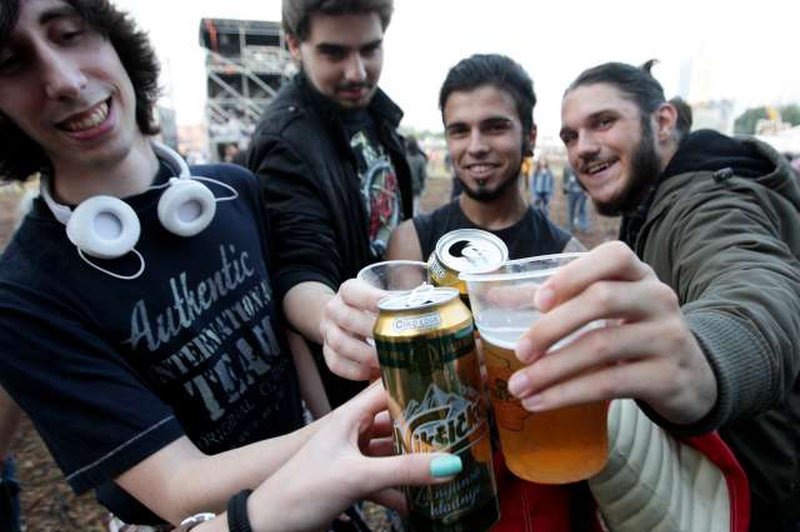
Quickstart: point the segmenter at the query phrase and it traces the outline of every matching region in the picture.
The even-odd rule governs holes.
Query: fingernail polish
[[[430,475],[438,478],[451,476],[460,473],[463,467],[460,457],[453,455],[446,455],[433,458],[430,464]]]

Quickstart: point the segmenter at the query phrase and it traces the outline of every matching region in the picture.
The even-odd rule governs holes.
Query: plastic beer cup
[[[546,412],[532,413],[525,410],[517,399],[508,392],[507,383],[512,374],[524,366],[516,357],[514,347],[521,336],[541,313],[533,305],[535,290],[561,267],[584,254],[573,253],[528,258],[508,262],[496,272],[485,274],[462,274],[461,278],[466,281],[473,314],[481,337],[493,408],[501,443],[502,451],[509,469],[516,475],[527,480],[542,483],[568,483],[589,478],[601,470],[606,463],[608,451],[606,418],[607,410],[605,401],[562,408]],[[583,333],[602,324],[596,321],[559,342],[552,349],[561,347]]]

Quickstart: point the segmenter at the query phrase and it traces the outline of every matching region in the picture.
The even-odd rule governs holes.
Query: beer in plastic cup
[[[507,385],[512,374],[524,366],[516,357],[514,347],[521,336],[540,315],[533,303],[536,287],[544,282],[559,268],[584,254],[575,253],[528,258],[507,262],[498,272],[487,274],[466,274],[461,277],[467,282],[470,301],[477,326],[480,332],[488,377],[492,405],[506,463],[514,474],[526,480],[542,483],[568,483],[589,478],[601,470],[606,463],[608,451],[606,419],[607,411],[605,401],[562,408],[545,412],[531,413],[524,409],[519,401],[508,392]],[[561,347],[582,333],[601,324],[593,323],[558,343],[554,348]]]

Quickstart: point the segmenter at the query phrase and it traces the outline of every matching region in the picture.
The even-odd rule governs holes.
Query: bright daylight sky
[[[437,107],[438,90],[448,68],[471,53],[503,52],[521,63],[532,76],[538,98],[535,116],[541,135],[556,135],[560,125],[560,100],[564,87],[584,68],[612,60],[638,64],[654,56],[662,61],[653,71],[670,97],[684,90],[680,86],[681,72],[694,71],[688,101],[728,98],[737,100],[737,114],[750,105],[800,103],[800,34],[796,28],[800,17],[800,4],[795,0],[720,1],[709,0],[395,0],[395,14],[385,37],[385,63],[380,85],[406,112],[402,126],[438,131],[442,128]],[[170,89],[179,125],[202,123],[205,98],[204,55],[198,43],[199,21],[203,17],[280,20],[280,0],[114,0],[117,5],[130,12],[151,36],[164,69],[162,86]]]

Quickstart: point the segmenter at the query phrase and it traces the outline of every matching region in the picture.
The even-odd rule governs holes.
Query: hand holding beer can
[[[490,395],[501,443],[502,451],[510,470],[522,479],[542,483],[565,483],[586,479],[600,471],[607,461],[608,447],[606,422],[607,410],[605,402],[577,405],[535,414],[525,410],[518,399],[507,390],[508,379],[524,365],[517,359],[514,349],[519,338],[541,314],[534,306],[534,291],[561,267],[585,253],[572,253],[527,258],[507,262],[498,272],[485,274],[462,274],[460,278],[466,282],[476,324],[480,333],[489,381]],[[604,324],[595,321],[555,345],[553,349],[566,345],[579,334]]]
[[[414,530],[441,532],[467,532],[488,530],[499,518],[499,508],[492,465],[489,426],[473,332],[474,328],[471,314],[459,298],[457,289],[426,287],[409,293],[397,294],[381,300],[374,334],[384,385],[389,395],[389,410],[394,422],[397,453],[428,452],[446,452],[459,455],[464,469],[451,481],[440,485],[405,488],[411,525]]]

